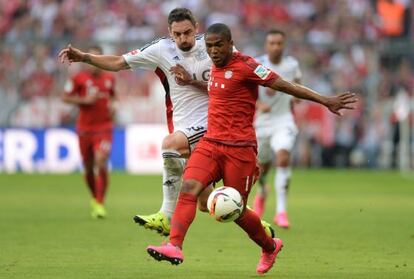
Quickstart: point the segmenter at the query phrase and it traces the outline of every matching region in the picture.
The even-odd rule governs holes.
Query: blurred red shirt
[[[98,94],[98,97],[95,103],[90,105],[79,105],[79,113],[76,126],[79,133],[92,132],[104,132],[112,130],[113,123],[110,106],[111,98],[115,95],[114,91],[115,81],[113,75],[105,72],[95,75],[86,71],[81,71],[70,79],[65,86],[65,94],[74,95],[81,97],[85,97],[89,94]]]

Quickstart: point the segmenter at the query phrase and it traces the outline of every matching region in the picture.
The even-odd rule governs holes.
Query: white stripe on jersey
[[[162,38],[151,43],[142,48],[142,51],[138,49],[123,55],[125,60],[131,68],[141,68],[155,70],[160,68],[167,78],[170,96],[173,108],[173,119],[174,127],[186,127],[207,126],[208,94],[192,86],[181,86],[176,83],[174,75],[170,73],[169,69],[177,64],[181,64],[192,76],[198,80],[208,81],[210,70],[212,63],[206,52],[204,36],[196,36],[196,44],[190,51],[186,52],[180,50],[172,39],[168,38]]]
[[[275,91],[269,88],[263,87],[259,87],[259,96],[258,100],[271,106],[271,112],[267,113],[263,113],[257,112],[255,122],[255,127],[268,126],[272,126],[275,122],[275,118],[291,119],[293,122],[293,116],[291,110],[291,104],[292,96],[282,92]],[[296,79],[300,79],[302,75],[300,70],[298,61],[293,56],[283,56],[281,62],[278,64],[274,64],[270,62],[267,55],[265,55],[255,58],[258,62],[275,72],[280,76],[288,81],[292,81]]]

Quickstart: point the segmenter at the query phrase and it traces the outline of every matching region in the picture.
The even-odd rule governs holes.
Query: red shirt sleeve
[[[249,57],[245,62],[246,67],[246,71],[245,72],[246,76],[245,78],[251,82],[263,86],[268,86],[272,84],[278,77],[279,79],[279,75],[269,69],[256,61],[253,58]]]

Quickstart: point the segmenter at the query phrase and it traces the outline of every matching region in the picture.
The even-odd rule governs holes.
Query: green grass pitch
[[[173,266],[166,262],[156,262],[146,254],[145,247],[149,244],[160,244],[164,239],[154,233],[137,226],[131,219],[135,213],[152,213],[158,210],[161,202],[161,176],[137,176],[120,173],[111,175],[111,183],[107,201],[109,218],[105,220],[93,220],[89,218],[89,197],[80,174],[64,175],[0,175],[0,279],[24,278],[38,279],[77,278],[123,279],[134,278],[260,278],[255,273],[255,267],[259,258],[259,248],[234,224],[220,224],[205,214],[198,212],[196,219],[189,231],[184,246],[185,262],[179,266]],[[403,178],[396,172],[377,172],[341,170],[295,170],[293,178],[289,203],[289,213],[292,226],[290,230],[277,230],[278,236],[283,239],[285,245],[275,266],[265,277],[270,278],[414,278],[414,180]],[[273,197],[268,201],[265,219],[272,221],[274,202]]]

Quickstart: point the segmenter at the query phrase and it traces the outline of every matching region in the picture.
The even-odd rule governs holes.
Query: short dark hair
[[[88,51],[95,50],[99,52],[101,54],[103,54],[103,50],[101,46],[97,45],[91,45],[88,47]]]
[[[286,37],[286,36],[285,32],[279,29],[272,29],[268,31],[267,30],[266,37],[269,35],[276,35],[278,34],[284,37]]]
[[[192,12],[188,9],[186,8],[175,8],[169,13],[168,18],[168,24],[170,25],[174,22],[180,22],[185,20],[189,20],[194,26],[196,25],[196,21],[194,16]]]
[[[229,27],[226,25],[222,23],[217,23],[210,25],[207,29],[204,35],[211,34],[217,34],[221,35],[229,41],[233,40],[232,39],[232,35]]]

